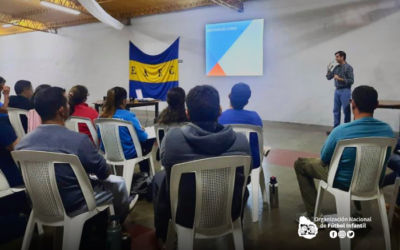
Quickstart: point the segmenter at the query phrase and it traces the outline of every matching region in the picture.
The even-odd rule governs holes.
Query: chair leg
[[[338,194],[334,196],[336,201],[337,213],[339,218],[346,218],[350,219],[351,215],[351,200],[349,195],[342,195]],[[346,236],[345,238],[340,238],[340,244],[341,250],[350,250],[351,248],[351,239]],[[344,227],[341,231],[345,231],[347,234],[348,229]],[[345,225],[345,222],[341,223]]]
[[[25,233],[21,250],[29,250],[29,248],[33,233],[35,227],[36,221],[33,214],[33,211],[31,211],[31,212],[28,223],[26,228]]]
[[[362,211],[361,212],[364,218],[371,218],[372,216],[372,201],[362,201],[361,203],[361,207]],[[365,223],[370,226],[371,226],[371,223],[369,222]]]
[[[266,182],[264,174],[264,171],[261,165],[260,167],[260,184],[261,192],[264,204],[265,203],[269,200],[268,199],[266,187]]]
[[[235,220],[237,221],[232,222],[232,226],[233,236],[235,246],[235,250],[242,250],[244,249],[243,236],[241,221],[241,219],[239,218]]]
[[[384,236],[385,240],[386,250],[390,250],[391,249],[390,232],[388,220],[386,211],[384,195],[380,192],[382,191],[380,189],[378,192],[378,205],[381,218]]]
[[[153,158],[151,154],[149,158],[150,166],[150,174],[152,178],[155,174],[154,165],[154,163]]]
[[[394,212],[394,209],[396,205],[396,200],[398,195],[398,191],[400,182],[400,178],[398,177],[397,176],[395,183],[394,190],[391,199],[390,203],[389,216],[389,224],[390,228],[392,228],[392,224]]]
[[[192,250],[193,248],[194,237],[194,233],[193,229],[185,228],[178,225],[176,225],[178,240],[178,250]]]
[[[42,224],[38,223],[37,224],[38,230],[38,234],[41,235],[44,233],[43,227]]]
[[[174,245],[176,234],[175,230],[174,229],[172,221],[170,219],[169,225],[167,237],[166,248],[166,250],[172,250],[174,249]]]
[[[84,224],[86,220],[82,218],[78,218],[81,216],[77,216],[77,217],[71,219],[69,218],[65,218],[64,223],[64,228],[62,250],[79,250],[81,239]]]
[[[316,205],[314,213],[314,218],[319,218],[321,214],[322,203],[325,191],[325,189],[320,185],[319,185],[317,198]]]
[[[132,182],[133,175],[136,163],[128,164],[126,161],[123,167],[123,174],[122,176],[125,181],[127,190],[129,195],[130,193]]]
[[[253,207],[252,208],[252,221],[254,222],[258,222],[259,212],[259,194],[260,172],[260,168],[257,168],[252,170],[251,175],[252,196]]]

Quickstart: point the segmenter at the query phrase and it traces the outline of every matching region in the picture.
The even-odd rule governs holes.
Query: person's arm
[[[334,129],[328,137],[323,146],[321,151],[321,155],[320,156],[322,161],[327,164],[330,164],[335,149],[338,141],[337,140],[337,130]]]
[[[81,141],[78,151],[78,155],[77,155],[80,160],[82,165],[87,173],[92,173],[96,175],[100,180],[104,180],[108,178],[111,173],[111,168],[106,162],[103,156],[100,155],[95,147],[88,137],[84,135],[84,137]]]
[[[8,86],[4,86],[3,91],[4,98],[4,102],[2,107],[0,107],[0,113],[4,114],[8,114],[8,110],[7,110],[9,102],[9,98],[10,88]]]
[[[132,114],[132,115],[133,116],[129,117],[129,121],[132,123],[135,130],[137,134],[138,138],[140,142],[145,142],[147,140],[148,136],[147,132],[143,129],[137,117]]]
[[[20,141],[17,137],[17,139],[5,148],[9,151],[13,151],[15,147],[19,142]]]
[[[330,80],[334,78],[334,72],[333,74],[334,68],[332,71],[332,67],[331,63],[330,63],[327,68],[327,72],[326,76],[327,80]]]

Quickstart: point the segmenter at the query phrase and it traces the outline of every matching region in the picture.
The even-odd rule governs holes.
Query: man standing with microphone
[[[351,118],[350,102],[351,96],[351,86],[354,82],[354,78],[353,69],[346,61],[346,53],[342,51],[338,51],[335,55],[335,58],[338,64],[335,68],[332,62],[328,66],[328,71],[326,76],[328,80],[334,79],[335,86],[336,88],[334,96],[334,107],[333,111],[334,117],[334,128],[340,125],[341,121],[341,107],[343,107],[344,118],[344,122],[346,123],[350,122]],[[327,132],[328,136],[331,132]]]

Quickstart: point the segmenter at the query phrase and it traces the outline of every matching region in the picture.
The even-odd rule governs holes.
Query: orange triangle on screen
[[[222,68],[219,64],[220,63],[217,63],[208,74],[208,76],[226,76],[226,75]]]

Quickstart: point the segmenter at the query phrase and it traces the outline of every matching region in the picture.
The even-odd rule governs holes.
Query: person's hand
[[[339,76],[335,74],[334,77],[335,80],[339,80],[341,78]]]
[[[3,89],[3,91],[2,91],[4,95],[4,96],[8,96],[10,92],[10,87],[8,86],[4,86]]]
[[[145,127],[141,126],[142,130],[145,131]]]

